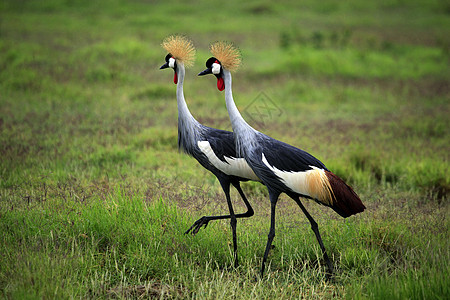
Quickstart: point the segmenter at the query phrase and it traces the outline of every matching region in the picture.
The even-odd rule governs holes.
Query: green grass
[[[188,298],[287,299],[294,298],[333,299],[447,299],[449,292],[449,135],[449,50],[450,6],[443,1],[333,1],[229,2],[212,5],[211,1],[158,3],[139,1],[3,1],[0,5],[0,261],[0,296],[7,299],[64,298]],[[261,131],[312,153],[355,188],[368,209],[362,214],[343,220],[330,210],[308,201],[304,204],[317,221],[337,274],[327,282],[321,253],[307,220],[296,205],[283,195],[277,207],[277,231],[266,274],[261,279],[258,274],[269,227],[269,206],[266,188],[254,182],[242,185],[256,212],[253,218],[238,221],[239,268],[233,269],[231,231],[226,220],[210,224],[195,237],[182,234],[199,216],[227,213],[227,206],[217,180],[197,163],[177,150],[177,112],[172,72],[158,70],[166,54],[159,44],[167,34],[182,33],[192,38],[198,50],[195,66],[187,70],[185,92],[191,112],[205,125],[231,129],[222,94],[216,90],[213,78],[197,78],[196,74],[204,68],[210,42],[223,39],[237,43],[243,55],[243,65],[233,76],[234,97],[239,108],[260,123],[252,124]],[[276,115],[257,116],[261,91],[279,108]],[[231,192],[238,212],[246,210],[235,191]]]
[[[72,297],[102,297],[120,291],[131,297],[136,286],[155,292],[168,293],[172,296],[217,298],[228,294],[239,298],[290,297],[296,295],[310,297],[382,297],[386,296],[402,298],[443,297],[448,291],[447,280],[438,274],[448,273],[448,264],[441,265],[449,259],[447,248],[440,246],[448,244],[447,236],[444,232],[425,242],[419,234],[431,229],[445,231],[446,226],[440,223],[443,212],[438,211],[422,220],[425,227],[418,233],[402,226],[418,227],[414,222],[402,224],[396,222],[389,226],[382,220],[367,222],[367,218],[357,217],[345,222],[336,218],[329,219],[323,218],[324,237],[335,264],[337,274],[333,281],[325,281],[320,251],[302,215],[286,213],[289,209],[283,200],[280,216],[289,215],[280,226],[267,275],[263,278],[257,277],[263,250],[261,246],[265,237],[265,217],[257,215],[256,220],[239,222],[241,229],[246,225],[254,230],[240,230],[240,267],[233,270],[229,240],[230,231],[226,223],[213,223],[203,232],[194,237],[181,234],[193,221],[185,211],[159,197],[149,198],[147,193],[117,187],[104,197],[94,196],[88,201],[81,199],[68,201],[63,198],[28,204],[28,209],[5,211],[2,215],[2,284],[4,296],[18,298],[23,296],[67,298]],[[404,220],[414,211],[398,217],[391,217],[392,221]]]

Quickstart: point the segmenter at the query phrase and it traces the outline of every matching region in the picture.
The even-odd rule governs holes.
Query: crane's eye
[[[221,66],[217,61],[213,63],[212,66],[212,72],[215,76],[216,75],[220,74],[221,70]]]
[[[170,57],[168,61],[169,65],[169,67],[174,68],[175,68],[176,60],[172,57]]]

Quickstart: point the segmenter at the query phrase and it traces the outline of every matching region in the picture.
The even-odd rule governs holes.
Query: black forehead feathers
[[[170,53],[166,55],[165,60],[167,63],[169,60],[172,56],[172,54]]]
[[[211,65],[217,61],[218,62],[219,62],[220,65],[220,61],[215,58],[216,57],[212,57],[210,58],[206,61],[206,67],[209,68],[213,66]]]

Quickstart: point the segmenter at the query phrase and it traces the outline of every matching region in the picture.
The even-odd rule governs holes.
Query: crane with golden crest
[[[328,268],[329,275],[333,274],[333,266],[327,254],[318,229],[318,225],[302,204],[299,198],[309,198],[332,209],[341,216],[345,218],[364,211],[365,207],[354,190],[340,178],[327,169],[323,163],[310,154],[295,147],[272,138],[252,128],[243,118],[235,104],[232,92],[232,80],[231,71],[236,70],[240,63],[240,53],[232,44],[224,42],[217,42],[211,45],[210,49],[213,56],[206,61],[206,69],[197,75],[213,74],[217,79],[217,86],[220,91],[225,90],[225,102],[231,122],[235,140],[236,153],[238,157],[243,157],[257,176],[268,189],[271,208],[271,214],[270,229],[261,267],[261,276],[264,271],[266,262],[275,234],[275,211],[279,195],[285,193],[296,202],[309,221],[312,229],[320,246]]]
[[[191,66],[194,60],[195,54],[195,49],[191,41],[183,36],[178,35],[168,37],[163,41],[162,46],[168,53],[165,58],[165,62],[159,69],[170,68],[174,70],[174,82],[177,86],[176,93],[178,112],[178,149],[193,157],[205,168],[214,174],[220,183],[225,195],[229,210],[229,215],[211,216],[204,216],[195,222],[185,233],[191,232],[195,235],[202,226],[207,226],[210,220],[230,219],[233,237],[233,241],[235,265],[236,267],[238,263],[237,256],[237,240],[236,233],[237,219],[249,217],[253,216],[254,212],[250,204],[240,186],[240,182],[251,180],[259,181],[259,179],[243,158],[238,157],[236,153],[233,133],[228,131],[216,129],[202,125],[195,119],[189,110],[184,95],[183,86],[185,75],[185,66]],[[247,212],[239,214],[235,214],[230,197],[230,185],[234,186],[240,195],[247,208]]]

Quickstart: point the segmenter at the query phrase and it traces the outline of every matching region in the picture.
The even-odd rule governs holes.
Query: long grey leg
[[[239,193],[241,197],[247,208],[247,212],[245,213],[236,215],[237,219],[238,218],[250,217],[254,215],[254,211],[252,207],[246,197],[240,186],[240,183],[238,182],[232,182],[233,185]]]
[[[209,222],[210,221],[214,220],[227,219],[231,218],[231,212],[230,215],[210,216],[204,216],[196,221],[184,234],[188,234],[190,231],[194,235],[196,235],[203,225],[206,228]],[[240,214],[235,215],[236,218],[246,218],[250,217],[254,215],[254,211],[242,190],[240,186],[239,182],[232,182],[233,186],[237,189],[243,200],[247,208],[247,212]],[[222,184],[222,186],[225,194],[227,198],[227,204],[229,200],[231,204],[229,190],[229,182],[226,188],[226,182]]]
[[[240,186],[239,182],[232,182],[233,186],[237,189],[247,207],[247,212],[242,214],[235,215],[230,196],[230,182],[227,180],[219,180],[220,183],[225,194],[230,214],[229,215],[213,216],[204,216],[195,222],[184,234],[188,234],[191,230],[194,235],[199,231],[202,226],[206,227],[211,220],[215,220],[224,219],[230,218],[230,224],[232,229],[233,241],[233,246],[235,266],[236,267],[238,266],[237,247],[237,235],[236,231],[237,225],[237,218],[249,217],[253,216],[254,212],[250,204],[246,198]]]
[[[320,246],[323,253],[324,259],[327,265],[330,277],[333,273],[333,266],[326,252],[326,250],[323,244],[322,239],[319,232],[318,225],[312,217],[308,212],[301,202],[300,199],[293,198],[295,202],[299,205],[304,214],[305,214],[311,225],[311,228],[315,234],[316,238],[319,243]]]
[[[275,236],[275,213],[277,201],[280,193],[278,192],[271,192],[269,189],[269,195],[271,203],[271,220],[269,233],[264,255],[262,262],[261,269],[261,276],[262,278],[265,268],[265,266],[267,259],[272,243],[273,240]]]

